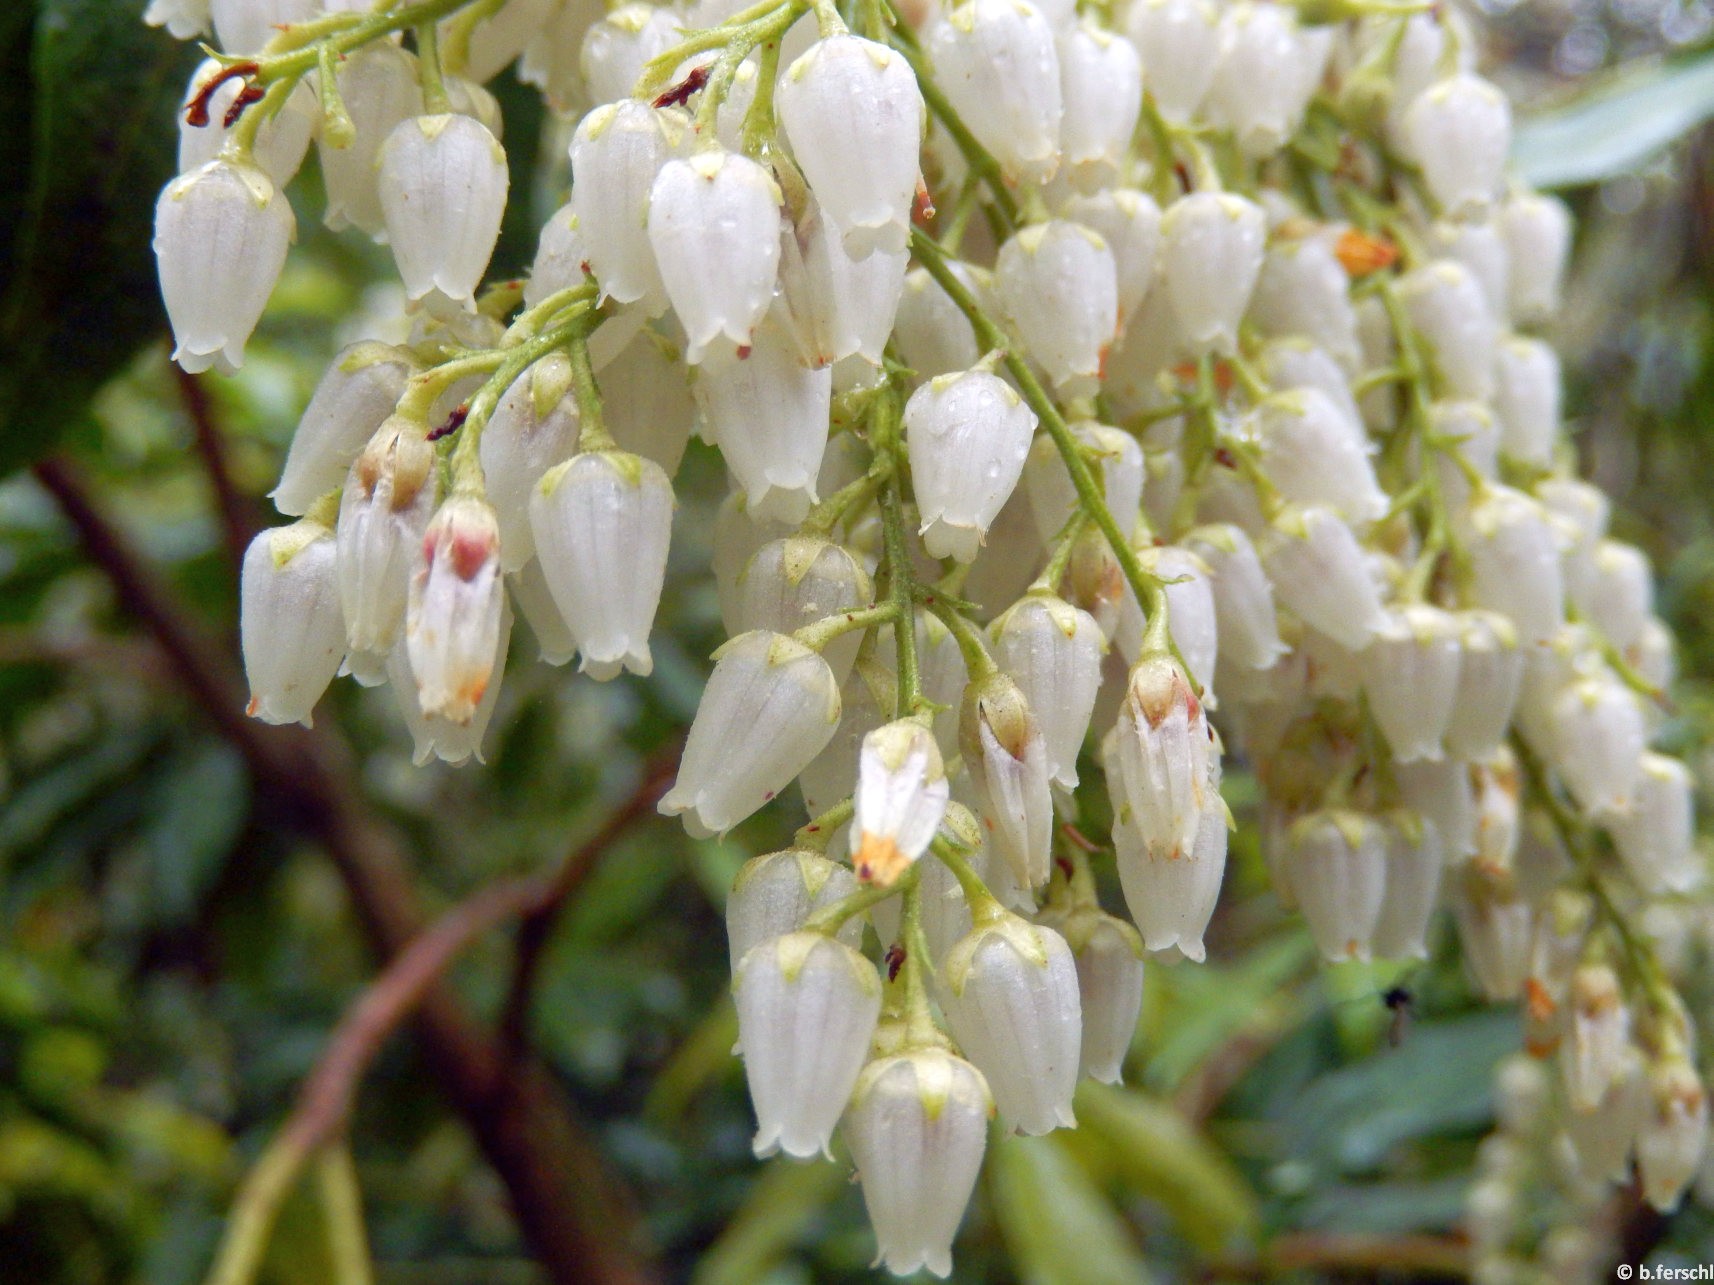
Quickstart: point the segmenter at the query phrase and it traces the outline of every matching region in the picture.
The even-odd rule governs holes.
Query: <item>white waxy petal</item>
[[[1662,1057],[1647,1072],[1648,1107],[1642,1115],[1636,1135],[1637,1162],[1644,1196],[1655,1209],[1667,1214],[1676,1209],[1686,1188],[1700,1170],[1707,1146],[1708,1112],[1706,1092],[1694,1068],[1683,1055]]]
[[[753,1146],[758,1157],[782,1152],[803,1159],[826,1151],[865,1061],[879,1014],[882,990],[873,966],[851,947],[818,933],[795,932],[760,943],[743,956],[735,976],[734,989],[746,1076],[759,1123]]]
[[[788,634],[823,619],[868,606],[874,597],[871,582],[859,559],[849,550],[817,536],[794,536],[768,543],[756,552],[739,577],[738,630],[766,629]],[[841,685],[850,672],[862,639],[862,631],[854,630],[830,641],[821,651]]]
[[[281,27],[306,21],[320,15],[324,0],[210,0],[208,8],[216,37],[223,52],[234,55],[259,53],[278,33]]]
[[[173,180],[163,189],[156,208],[153,248],[157,259],[161,290],[176,341],[173,358],[186,372],[197,373],[214,367],[228,373],[243,365],[245,346],[280,275],[296,224],[288,201],[261,169],[218,159]]]
[[[676,474],[690,437],[695,416],[695,404],[684,364],[678,358],[678,350],[651,329],[646,329],[631,340],[601,373],[604,414],[608,429],[622,448],[657,462],[670,478]]]
[[[351,463],[394,409],[410,378],[419,368],[408,350],[367,340],[347,346],[334,357],[311,398],[294,433],[280,481],[270,496],[280,512],[295,516],[306,512],[316,500],[342,484]]]
[[[1704,878],[1703,862],[1694,849],[1694,792],[1690,772],[1680,760],[1653,753],[1643,754],[1629,807],[1622,812],[1610,813],[1602,818],[1628,871],[1645,893],[1687,892],[1695,888]]]
[[[1361,425],[1366,422],[1353,393],[1350,379],[1344,367],[1324,349],[1303,338],[1274,339],[1264,346],[1258,360],[1258,368],[1273,391],[1282,392],[1314,388],[1326,395],[1347,418]]]
[[[1626,1059],[1626,1065],[1610,1086],[1595,1111],[1565,1113],[1566,1130],[1579,1168],[1584,1176],[1592,1182],[1628,1183],[1632,1176],[1632,1156],[1640,1128],[1652,1105],[1647,1076],[1640,1056],[1633,1048]]]
[[[1048,771],[1055,784],[1069,793],[1078,785],[1077,760],[1089,726],[1101,680],[1101,658],[1107,647],[1094,617],[1049,593],[1030,593],[997,618],[990,627],[994,658],[1000,668],[1014,679],[1036,717],[1042,736]]]
[[[1508,286],[1509,254],[1506,240],[1496,220],[1440,219],[1431,224],[1427,236],[1429,254],[1433,257],[1455,260],[1471,272],[1481,287],[1483,295],[1496,319],[1504,321],[1510,318]]]
[[[952,556],[962,562],[974,561],[988,528],[1019,481],[1037,422],[1035,415],[1005,381],[984,371],[974,370],[936,378],[919,388],[906,403],[903,420],[925,547],[932,557]]]
[[[1572,219],[1562,200],[1533,193],[1521,193],[1508,199],[1499,210],[1499,224],[1509,252],[1508,295],[1511,315],[1518,324],[1538,324],[1552,319],[1559,311],[1562,284],[1572,236]]]
[[[1553,518],[1561,547],[1564,589],[1571,602],[1586,612],[1592,602],[1596,577],[1595,557],[1598,546],[1607,533],[1611,514],[1611,501],[1600,488],[1581,479],[1568,477],[1547,477],[1534,486],[1534,496]]]
[[[1403,130],[1432,197],[1446,214],[1456,216],[1483,211],[1498,193],[1511,138],[1511,110],[1506,96],[1489,81],[1462,71],[1426,89],[1404,114]]]
[[[1586,964],[1577,968],[1570,979],[1568,1036],[1560,1044],[1560,1063],[1571,1108],[1580,1113],[1596,1109],[1617,1078],[1624,1072],[1631,1039],[1631,1014],[1624,1001],[1619,980],[1612,968],[1604,964]]]
[[[965,766],[989,826],[992,846],[1022,888],[1040,887],[1049,877],[1053,822],[1053,805],[1045,747],[1038,724],[1018,684],[1002,672],[971,683],[965,690],[960,716],[959,743]]]
[[[857,667],[845,681],[841,689],[842,710],[839,726],[827,744],[799,774],[798,784],[808,815],[814,819],[853,793],[863,739],[871,732],[891,721],[897,704],[896,685],[889,670],[872,661]],[[830,841],[829,851],[837,855],[848,847],[848,827],[842,826]]]
[[[651,315],[665,309],[666,295],[646,225],[651,192],[662,167],[677,153],[685,129],[681,113],[658,110],[631,98],[599,106],[580,121],[569,148],[574,180],[571,200],[590,270],[601,287],[602,296],[624,303],[639,302]]]
[[[514,605],[526,622],[537,643],[539,658],[545,663],[556,667],[569,663],[576,655],[576,640],[552,596],[539,560],[533,557],[516,573],[512,574],[508,581]]]
[[[927,850],[945,813],[951,792],[940,751],[930,730],[917,721],[900,720],[874,730],[865,737],[859,754],[854,813],[857,843],[852,860],[861,881],[889,885]]]
[[[435,505],[434,451],[421,425],[396,416],[383,423],[350,468],[342,495],[337,530],[339,590],[350,652],[380,657],[390,650],[404,617],[412,568]]]
[[[1479,992],[1492,1002],[1505,1002],[1520,997],[1529,969],[1535,917],[1531,903],[1520,894],[1510,870],[1496,870],[1481,861],[1470,861],[1448,869],[1446,891],[1457,927],[1463,958]]]
[[[1223,811],[1216,784],[1218,758],[1204,710],[1181,667],[1167,656],[1150,655],[1134,665],[1112,738],[1118,754],[1107,762],[1117,766],[1119,782],[1135,834],[1152,859],[1182,860],[1195,849],[1204,814]]]
[[[1355,959],[1367,962],[1371,956],[1371,943],[1380,915],[1385,887],[1388,839],[1385,826],[1364,814],[1344,810],[1317,812],[1295,823],[1290,831],[1289,878],[1292,892],[1325,958],[1333,962]]]
[[[853,259],[861,261],[877,250],[897,255],[907,247],[911,204],[918,179],[918,157],[927,113],[913,73],[903,56],[885,46],[847,33],[820,40],[787,68],[776,91],[778,117],[807,183]]]
[[[1140,114],[1142,89],[1141,62],[1134,46],[1123,38],[1086,21],[1059,34],[1056,42],[1062,96],[1061,154],[1066,177],[1077,190],[1090,194],[1110,186],[1119,175]]]
[[[1076,961],[1082,1016],[1080,1074],[1101,1083],[1121,1084],[1123,1063],[1135,1038],[1143,996],[1144,945],[1133,925],[1091,907],[1079,907],[1065,914],[1044,914],[1040,921],[1064,935]]]
[[[1088,421],[1071,425],[1073,435],[1079,443],[1100,454],[1093,462],[1102,486],[1102,494],[1123,531],[1133,530],[1140,510],[1145,480],[1145,458],[1135,436],[1122,430]],[[1032,444],[1025,466],[1024,478],[1037,531],[1043,544],[1050,544],[1063,530],[1079,507],[1077,492],[1053,437],[1042,433]]]
[[[518,58],[530,42],[540,34],[553,12],[553,0],[502,0],[498,7],[478,22],[469,34],[466,62],[462,69],[463,75],[473,82],[481,84],[490,80]],[[440,39],[446,41],[458,25],[452,17],[440,22]]]
[[[1116,264],[1101,236],[1077,223],[1057,219],[1023,229],[1000,248],[994,275],[995,288],[1002,305],[1029,350],[1061,392],[1070,395],[1094,391],[1116,331],[1118,320]]]
[[[1262,551],[1262,559],[1280,601],[1304,621],[1353,651],[1361,651],[1386,620],[1367,560],[1350,527],[1337,514],[1320,506],[1292,507],[1283,512]]]
[[[536,554],[536,544],[530,521],[530,500],[538,482],[549,469],[569,458],[576,449],[581,427],[568,357],[553,352],[522,372],[499,399],[480,437],[479,454],[487,497],[493,505],[499,525],[502,566],[508,571],[518,570]]]
[[[1598,631],[1616,648],[1625,651],[1636,645],[1653,616],[1654,602],[1653,570],[1647,555],[1635,546],[1604,538],[1593,549],[1588,588],[1573,596],[1589,624]]]
[[[1426,345],[1439,392],[1446,397],[1487,401],[1496,392],[1495,355],[1499,345],[1495,318],[1476,277],[1463,264],[1443,258],[1406,274],[1398,283],[1399,298],[1411,322]]]
[[[1497,480],[1499,471],[1500,428],[1489,408],[1480,402],[1440,400],[1429,407],[1429,431],[1436,444],[1433,464],[1448,507],[1455,512],[1467,507],[1472,496],[1472,482],[1459,462],[1467,464],[1484,479]]]
[[[1130,7],[1126,31],[1138,50],[1146,83],[1163,117],[1171,124],[1184,124],[1196,113],[1208,92],[1217,68],[1220,34],[1215,10],[1203,0],[1140,0]]]
[[[474,295],[495,245],[506,204],[509,176],[505,154],[491,131],[470,116],[443,114],[418,116],[399,123],[383,144],[377,158],[379,192],[390,244],[409,299],[445,303],[474,312]]]
[[[955,1038],[967,1056],[987,1077],[1002,1124],[1008,1131],[1037,1135],[1076,1125],[1071,1102],[1080,1060],[1082,1018],[1076,963],[1067,944],[1057,932],[1006,914],[981,924],[951,951],[941,973],[945,984],[944,1007]]]
[[[1195,351],[1230,351],[1236,346],[1238,325],[1249,301],[1263,263],[1266,217],[1260,206],[1236,195],[1200,191],[1181,198],[1166,210],[1162,222],[1163,247],[1161,273],[1182,340]]]
[[[1491,757],[1503,741],[1517,703],[1522,677],[1524,657],[1511,622],[1496,612],[1474,610],[1459,614],[1461,655],[1458,686],[1444,736],[1445,750],[1454,757],[1475,761]]]
[[[497,703],[513,621],[512,610],[502,597],[502,611],[495,649],[490,666],[492,677],[481,700],[468,721],[460,724],[438,715],[423,713],[417,698],[418,687],[405,638],[400,637],[385,659],[385,674],[414,742],[413,763],[420,767],[436,758],[451,764],[460,764],[474,757],[482,763],[481,744]]]
[[[1343,366],[1349,368],[1360,360],[1356,313],[1349,296],[1349,277],[1335,253],[1335,238],[1330,235],[1312,235],[1278,241],[1266,252],[1248,308],[1248,316],[1266,336],[1302,338],[1334,357]]]
[[[1333,43],[1331,29],[1300,30],[1288,6],[1264,2],[1238,4],[1227,10],[1220,24],[1219,55],[1209,93],[1208,111],[1215,123],[1232,130],[1241,149],[1250,157],[1266,157],[1279,149],[1298,129],[1310,96],[1319,85]]]
[[[771,304],[778,272],[780,191],[768,171],[745,156],[719,151],[703,151],[688,159],[673,159],[661,167],[651,190],[647,216],[647,232],[667,295],[688,337],[687,361],[696,366],[717,349],[722,356],[748,349]]]
[[[491,506],[485,500],[455,492],[438,510],[425,531],[420,558],[410,581],[405,624],[405,642],[411,669],[417,684],[417,703],[421,713],[463,726],[472,719],[491,681],[505,603],[497,523]]]
[[[1541,340],[1513,338],[1502,344],[1497,353],[1494,410],[1500,429],[1500,450],[1516,462],[1537,467],[1551,466],[1559,435],[1560,413],[1560,362],[1553,349]]]
[[[713,525],[711,558],[721,619],[728,637],[745,631],[740,624],[741,593],[739,583],[743,570],[757,551],[772,540],[790,535],[794,527],[774,519],[753,517],[742,491],[729,494],[717,510]]]
[[[554,213],[541,230],[530,274],[524,284],[522,298],[526,307],[533,307],[559,291],[576,287],[584,281],[583,265],[588,259],[587,247],[572,203],[568,202]]]
[[[1483,487],[1459,522],[1471,567],[1473,604],[1506,615],[1518,630],[1520,642],[1527,645],[1551,639],[1563,622],[1565,593],[1560,561],[1560,538],[1546,511],[1535,500],[1509,487],[1494,485]]]
[[[896,1276],[907,1276],[925,1267],[934,1276],[947,1277],[952,1270],[951,1247],[980,1170],[993,1103],[986,1079],[973,1064],[938,1049],[926,1048],[871,1062],[859,1078],[842,1130],[856,1166],[869,1217],[876,1234],[879,1261]]]
[[[142,17],[145,23],[153,27],[165,27],[174,38],[183,41],[207,33],[211,25],[210,0],[151,0]]]
[[[582,38],[579,61],[590,100],[599,105],[629,97],[646,63],[680,41],[680,19],[673,9],[651,4],[627,4],[588,24]],[[565,10],[580,18],[585,11],[570,3]]]
[[[1190,677],[1203,691],[1208,704],[1215,704],[1212,693],[1218,650],[1218,624],[1209,568],[1193,552],[1175,545],[1139,549],[1136,556],[1143,570],[1164,580],[1171,639],[1188,668]],[[1127,659],[1140,659],[1144,636],[1143,612],[1128,581],[1124,585],[1120,614],[1113,638],[1114,644]]]
[[[801,521],[818,498],[816,482],[826,448],[832,390],[831,372],[826,368],[812,369],[802,364],[788,326],[776,316],[755,332],[752,351],[744,360],[724,360],[699,367],[692,387],[707,432],[746,493],[750,516],[795,524]]]
[[[966,370],[975,365],[981,355],[971,323],[939,284],[921,267],[908,271],[895,318],[894,338],[903,361],[924,379]],[[948,267],[966,288],[979,295],[985,271],[956,261]]]
[[[1053,176],[1059,165],[1063,102],[1053,28],[1041,10],[1027,0],[969,0],[930,28],[923,39],[941,89],[983,146],[994,155],[1010,178],[1037,183]]]
[[[1228,818],[1223,805],[1203,811],[1194,847],[1176,857],[1163,855],[1146,843],[1134,825],[1130,808],[1122,807],[1112,830],[1118,870],[1127,905],[1149,951],[1176,949],[1195,963],[1205,959],[1203,937],[1217,902],[1227,858]]]
[[[1161,209],[1151,196],[1133,189],[1117,188],[1071,198],[1059,209],[1060,216],[1096,231],[1106,243],[1116,264],[1116,296],[1121,326],[1144,301],[1155,278],[1161,240]]]
[[[687,738],[676,782],[658,806],[662,815],[682,815],[693,838],[726,832],[771,800],[824,748],[838,725],[841,707],[838,684],[823,658],[787,636],[764,630],[738,635],[720,649]]]
[[[1440,758],[1443,753],[1442,741],[1461,682],[1462,630],[1454,615],[1431,605],[1415,603],[1387,611],[1387,620],[1358,658],[1368,704],[1397,762]]]
[[[1390,500],[1378,483],[1371,460],[1369,444],[1359,424],[1346,416],[1335,402],[1316,389],[1301,389],[1267,397],[1244,421],[1247,434],[1259,446],[1261,467],[1283,497],[1296,503],[1325,505],[1359,529],[1385,515]]]
[[[1438,762],[1424,761],[1398,765],[1395,774],[1407,804],[1434,825],[1439,834],[1446,859],[1450,865],[1477,853],[1477,815],[1469,763],[1454,759],[1444,759]]]
[[[1252,542],[1242,529],[1232,524],[1217,524],[1196,528],[1185,537],[1185,547],[1208,567],[1216,617],[1219,658],[1247,670],[1265,670],[1290,649],[1281,641],[1271,585]]]
[[[300,82],[279,111],[262,122],[252,145],[255,162],[278,187],[284,187],[297,174],[319,120],[319,103],[308,83]],[[229,132],[223,120],[244,86],[244,77],[231,77],[216,88],[206,99],[207,122],[199,127],[188,123],[181,108],[179,123],[178,169],[183,174],[218,158]],[[191,78],[186,107],[220,69],[220,64],[211,59],[201,64]]]
[[[850,256],[821,209],[811,204],[794,224],[782,219],[780,278],[804,360],[812,366],[830,365],[852,357],[878,370],[900,305],[909,257],[905,251],[877,250],[858,260]]]
[[[850,869],[809,848],[793,848],[752,858],[739,870],[727,899],[725,914],[731,968],[735,975],[749,949],[764,942],[800,930],[808,917],[858,891],[857,881]],[[835,939],[856,950],[861,945],[864,919],[859,914],[845,921]]]
[[[1387,819],[1384,893],[1372,940],[1373,954],[1383,959],[1428,959],[1427,933],[1437,903],[1445,861],[1438,830],[1432,821],[1412,814],[1395,815]]]
[[[1640,771],[1640,758],[1646,744],[1646,727],[1638,699],[1618,678],[1606,673],[1570,683],[1553,701],[1550,711],[1552,743],[1551,759],[1579,804],[1590,814],[1624,810],[1630,805],[1633,787]]]
[[[530,500],[529,517],[538,556],[553,596],[578,643],[581,669],[600,681],[616,677],[622,668],[645,676],[653,671],[648,639],[663,586],[674,503],[671,482],[655,462],[621,451],[582,452],[543,474]]]
[[[333,533],[319,522],[307,519],[285,527],[266,530],[257,535],[247,549],[242,568],[240,627],[244,663],[251,696],[246,712],[270,724],[298,722],[311,727],[313,707],[336,673],[345,650],[345,628],[339,604],[336,574],[336,549]]]
[[[340,63],[336,75],[341,97],[355,130],[350,144],[338,148],[325,132],[318,140],[318,155],[327,194],[326,225],[336,231],[352,225],[380,241],[386,239],[387,231],[377,178],[377,160],[380,149],[398,125],[424,111],[415,56],[388,41],[379,41],[351,53]]]

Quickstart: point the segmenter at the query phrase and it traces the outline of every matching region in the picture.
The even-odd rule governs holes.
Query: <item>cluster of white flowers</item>
[[[727,631],[663,809],[697,835],[724,834],[798,782],[810,820],[793,848],[748,863],[727,909],[742,1048],[764,1153],[817,1154],[842,1130],[890,1270],[945,1273],[993,1114],[1026,1134],[1072,1125],[1078,1075],[1116,1082],[1137,1021],[1146,952],[1201,961],[1227,858],[1222,747],[1242,753],[1263,785],[1263,843],[1281,901],[1300,909],[1328,960],[1425,957],[1436,907],[1450,906],[1475,984],[1495,1001],[1526,996],[1531,1050],[1563,1067],[1565,1123],[1592,1178],[1621,1177],[1634,1149],[1652,1202],[1673,1205],[1700,1160],[1707,1115],[1686,1017],[1634,920],[1649,898],[1698,883],[1689,773],[1648,746],[1673,661],[1643,553],[1608,537],[1606,499],[1576,476],[1548,342],[1571,231],[1564,206],[1505,180],[1510,115],[1455,14],[1347,11],[1319,27],[1271,0],[1141,0],[1079,14],[1064,0],[968,0],[957,7],[718,0],[590,14],[578,0],[434,1],[353,11],[320,0],[214,0],[212,23],[229,56],[198,71],[179,178],[161,196],[156,250],[183,367],[234,369],[284,261],[294,222],[280,189],[316,140],[333,224],[389,242],[415,318],[406,344],[358,343],[338,355],[303,416],[274,500],[296,523],[259,536],[244,565],[242,633],[258,717],[303,722],[337,670],[395,687],[424,759],[476,753],[501,680],[515,603],[549,662],[645,675],[670,538],[674,474],[693,430],[720,451],[734,484],[715,525],[713,569]],[[479,82],[513,60],[575,123],[570,201],[545,226],[529,280],[478,291],[507,199],[496,109]],[[1090,862],[1102,794],[1082,777],[1099,763],[1129,922],[1100,909]],[[196,0],[155,0],[155,18],[194,31]],[[864,921],[890,949],[880,965],[861,951]]]

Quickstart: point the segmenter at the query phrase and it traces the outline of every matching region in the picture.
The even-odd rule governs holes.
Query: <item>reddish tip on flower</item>
[[[1390,240],[1349,228],[1339,236],[1334,253],[1347,273],[1355,279],[1392,266],[1398,260],[1398,248]]]
[[[1551,1020],[1557,1010],[1557,1004],[1547,989],[1538,979],[1532,977],[1525,980],[1524,987],[1527,1011],[1530,1018],[1538,1022],[1546,1022]]]
[[[874,834],[866,831],[862,834],[859,848],[853,861],[859,881],[885,887],[891,886],[910,865],[912,861],[898,846],[893,837]]]

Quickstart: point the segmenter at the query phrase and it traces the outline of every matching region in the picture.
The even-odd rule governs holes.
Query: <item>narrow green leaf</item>
[[[796,1162],[780,1157],[769,1163],[736,1216],[698,1264],[692,1276],[693,1285],[749,1285],[760,1280],[790,1249],[807,1238],[812,1220],[835,1198],[847,1180],[848,1168],[826,1161]]]
[[[1088,1174],[1053,1136],[1008,1138],[989,1148],[988,1178],[998,1220],[1021,1285],[1142,1285],[1151,1279],[1126,1227]]]
[[[1512,161],[1523,180],[1541,189],[1569,188],[1601,182],[1635,169],[1662,149],[1714,116],[1714,54],[1704,54],[1692,59],[1628,71],[1557,109],[1523,120],[1514,133]]]

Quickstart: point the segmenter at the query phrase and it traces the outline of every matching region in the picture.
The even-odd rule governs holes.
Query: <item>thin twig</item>
[[[187,415],[192,425],[197,448],[208,476],[234,577],[238,575],[250,541],[263,524],[258,508],[235,484],[231,474],[225,437],[207,389],[200,376],[186,372],[173,363],[172,368]]]

